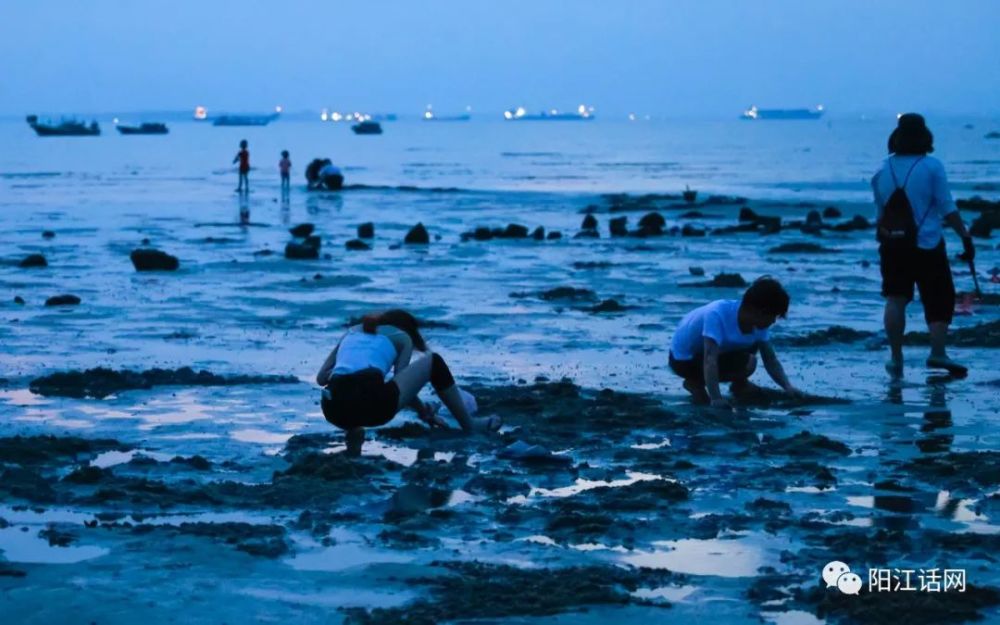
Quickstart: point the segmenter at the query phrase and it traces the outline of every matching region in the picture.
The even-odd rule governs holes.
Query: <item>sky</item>
[[[280,103],[287,111],[333,109],[419,114],[428,103],[444,114],[471,106],[476,113],[498,112],[512,107],[569,109],[583,102],[606,114],[636,113],[678,117],[734,115],[753,103],[766,108],[825,105],[830,114],[918,110],[926,113],[995,115],[1000,109],[1000,0],[731,0],[430,0],[342,2],[335,0],[236,1],[226,0],[1,0],[0,5],[0,114],[186,110],[202,104],[212,111],[265,111]]]

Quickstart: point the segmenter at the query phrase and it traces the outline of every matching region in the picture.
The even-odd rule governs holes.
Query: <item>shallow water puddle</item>
[[[136,457],[147,457],[160,462],[169,462],[174,456],[170,454],[140,450],[131,450],[129,451],[113,451],[103,452],[90,461],[90,465],[99,468],[104,469],[121,464],[127,463],[131,461]]]
[[[39,537],[38,532],[30,530],[28,526],[12,526],[0,530],[0,551],[8,562],[54,564],[71,564],[99,557],[109,553],[108,549],[96,546],[69,546],[65,547],[51,546],[46,539]]]
[[[628,478],[608,481],[604,480],[590,480],[578,478],[573,485],[552,489],[533,487],[527,496],[520,495],[507,499],[508,504],[523,504],[528,502],[531,497],[553,497],[557,498],[568,497],[591,489],[609,487],[624,487],[643,481],[661,480],[676,481],[659,475],[636,472],[627,472]]]
[[[699,589],[698,587],[689,585],[677,587],[666,586],[654,588],[641,588],[631,593],[635,597],[647,600],[663,600],[669,602],[682,602]]]
[[[284,444],[293,434],[286,434],[268,431],[263,429],[247,428],[248,429],[235,430],[230,432],[230,438],[237,441],[250,443],[267,444]]]
[[[415,598],[416,594],[404,591],[382,592],[351,587],[340,589],[326,589],[321,592],[313,593],[298,593],[282,590],[258,588],[247,588],[239,590],[241,594],[259,599],[272,600],[295,604],[300,604],[332,608],[349,607],[380,607],[384,608],[402,605]]]
[[[404,554],[400,552],[372,548],[363,536],[342,528],[334,528],[328,536],[336,542],[330,546],[324,546],[308,538],[301,538],[297,541],[298,553],[283,561],[294,569],[305,571],[339,571],[376,564],[408,563],[416,560],[415,556]]]
[[[777,564],[777,558],[768,554],[768,549],[786,546],[786,541],[762,535],[753,535],[734,539],[684,539],[673,541],[657,541],[653,543],[654,551],[636,551],[622,558],[624,562],[636,566],[663,569],[694,575],[709,575],[723,577],[755,577],[760,567]]]

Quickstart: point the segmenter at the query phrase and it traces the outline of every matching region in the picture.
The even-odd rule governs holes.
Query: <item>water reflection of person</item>
[[[248,225],[250,222],[249,198],[241,193],[239,201],[239,221],[241,225]]]

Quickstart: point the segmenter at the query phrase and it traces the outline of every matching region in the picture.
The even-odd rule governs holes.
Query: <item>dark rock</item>
[[[179,262],[177,258],[160,250],[149,248],[140,248],[132,251],[130,255],[131,262],[137,271],[172,271],[177,270],[179,266]]]
[[[806,242],[788,242],[769,249],[767,253],[776,254],[822,254],[839,253],[840,250],[824,247],[817,244]]]
[[[825,219],[836,219],[842,217],[842,213],[839,209],[834,206],[828,206],[823,210],[822,217]]]
[[[595,229],[585,229],[580,231],[574,235],[574,238],[600,238],[599,232]],[[551,238],[551,232],[550,235]]]
[[[15,304],[21,305],[25,305],[25,300],[20,296],[15,296],[13,300]]]
[[[596,218],[591,214],[587,214],[584,218],[581,224],[581,230],[596,230],[598,227],[598,222]]]
[[[659,212],[651,212],[646,214],[639,220],[638,224],[640,229],[661,232],[667,223],[665,219]]]
[[[742,207],[739,212],[738,221],[743,222],[755,222],[759,219],[759,215],[754,211],[748,207]]]
[[[303,223],[288,229],[292,236],[302,238],[308,237],[313,234],[315,227],[313,223]]]
[[[681,235],[687,237],[702,237],[706,236],[706,232],[704,229],[696,227],[690,224],[685,224],[681,230]]]
[[[18,266],[22,268],[47,267],[48,264],[45,258],[42,254],[30,254],[20,261]]]
[[[198,471],[206,471],[211,470],[212,466],[211,462],[202,456],[198,455],[194,455],[189,457],[176,456],[170,460],[170,464],[175,464],[186,465]]]
[[[422,223],[418,223],[407,233],[404,239],[404,243],[409,244],[429,244],[430,241],[428,231]]]
[[[627,222],[627,216],[621,216],[609,220],[609,232],[612,237],[620,237],[628,235]]]
[[[616,299],[606,299],[601,302],[591,307],[580,309],[586,312],[597,314],[608,313],[615,313],[624,312],[633,308],[632,306],[627,306],[620,304]]]
[[[704,214],[699,211],[693,210],[681,214],[679,217],[683,219],[692,219],[705,218],[705,214]]]
[[[545,239],[545,230],[543,226],[538,226],[532,233],[532,238],[537,241],[541,241]]]
[[[757,229],[763,234],[772,234],[780,232],[781,228],[781,218],[776,216],[760,216],[756,223]]]
[[[604,269],[612,267],[613,263],[606,261],[577,261],[572,263],[573,268],[579,270],[585,270]]]
[[[352,239],[345,242],[345,249],[353,251],[363,251],[370,250],[371,246],[363,241],[359,239]]]
[[[562,238],[562,236],[561,232],[557,231],[551,231],[547,234],[546,239],[549,240],[557,240]]]
[[[692,204],[696,201],[698,191],[687,188],[682,192],[682,196],[685,202]]]
[[[54,231],[48,230],[46,230],[42,232],[42,237],[45,239],[51,239],[55,237],[56,235]]]
[[[831,227],[833,230],[842,232],[851,231],[865,230],[873,227],[871,222],[865,217],[861,215],[855,215],[851,220],[837,224]]]
[[[692,276],[696,276],[700,277],[705,275],[705,271],[703,267],[696,266],[689,267],[689,272]]]
[[[70,294],[62,294],[64,295],[59,295],[48,298],[45,302],[45,306],[63,306],[78,305],[81,303],[81,299],[77,296]]]
[[[374,224],[371,222],[361,223],[357,228],[357,237],[360,239],[367,239],[374,238],[375,234]]]
[[[596,294],[589,289],[564,286],[558,287],[539,293],[540,298],[547,301],[564,299],[581,300],[579,299],[590,300],[596,299]]]
[[[956,205],[960,210],[987,211],[995,211],[1000,210],[1000,200],[992,201],[985,199],[980,196],[974,196],[967,199],[960,199],[956,200]]]
[[[768,455],[775,454],[795,456],[806,456],[812,458],[827,455],[847,456],[851,453],[850,449],[846,444],[823,435],[802,431],[791,437],[776,439],[765,436],[764,440],[758,449],[759,453]]]
[[[748,285],[745,279],[738,273],[721,273],[714,276],[712,280],[703,282],[689,283],[678,285],[684,287],[744,287]]]
[[[984,135],[985,140],[986,139],[1000,139],[1000,131],[991,131]]]
[[[150,245],[150,239],[148,238],[143,238],[140,243],[142,243],[140,244],[146,246]]]
[[[258,250],[254,252],[253,253],[254,256],[270,256],[274,254],[274,251],[269,249],[264,249],[262,250]]]
[[[818,210],[811,210],[807,215],[805,222],[807,226],[819,226],[823,224],[823,218]]]
[[[1000,228],[1000,211],[985,211],[973,220],[969,228],[969,232],[973,237],[982,238],[987,238],[991,237],[993,229]]]
[[[319,248],[311,244],[292,242],[286,244],[284,255],[286,259],[300,260],[319,259]]]
[[[197,372],[187,366],[174,370],[154,368],[141,372],[126,370],[118,371],[105,368],[96,368],[83,371],[75,370],[54,373],[31,381],[28,388],[32,393],[48,396],[59,396],[79,398],[92,397],[100,399],[121,391],[150,388],[163,385],[196,386],[221,386],[263,384],[298,384],[298,378],[291,376],[265,375],[245,375],[223,376],[203,370]]]
[[[857,330],[843,326],[832,326],[825,329],[811,332],[803,335],[783,336],[775,336],[771,339],[775,344],[799,347],[805,347],[852,343],[869,339],[876,336],[875,332]]]
[[[503,231],[501,236],[504,238],[519,239],[527,238],[529,230],[525,226],[518,224],[509,224]]]

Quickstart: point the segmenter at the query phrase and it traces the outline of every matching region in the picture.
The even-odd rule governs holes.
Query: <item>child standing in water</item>
[[[777,319],[787,314],[790,298],[780,283],[772,278],[765,276],[755,281],[744,294],[741,300],[717,300],[693,310],[682,319],[673,338],[669,356],[669,365],[676,374],[684,379],[684,387],[691,395],[695,403],[710,404],[714,407],[729,407],[729,401],[721,395],[720,382],[731,381],[731,390],[735,396],[754,387],[749,381],[757,366],[756,352],[760,352],[766,370],[772,379],[790,395],[800,397],[804,395],[789,382],[770,342],[768,329]]]
[[[249,193],[248,173],[250,169],[249,159],[248,142],[244,139],[239,143],[240,150],[233,160],[233,163],[239,163],[239,175],[237,192]]]
[[[291,163],[288,150],[281,151],[281,159],[278,164],[279,168],[282,194],[288,193],[290,186],[290,173]]]

